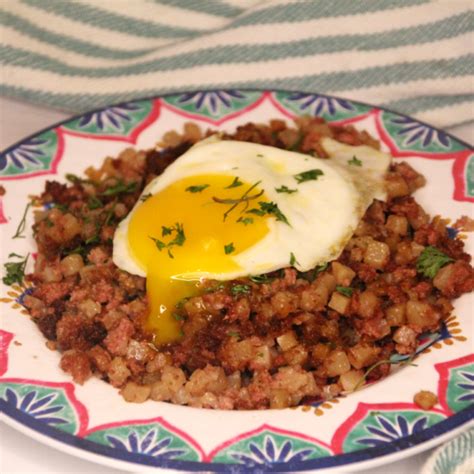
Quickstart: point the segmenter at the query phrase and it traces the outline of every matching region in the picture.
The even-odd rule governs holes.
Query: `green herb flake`
[[[250,276],[249,279],[253,282],[259,284],[270,283],[275,279],[273,278],[272,278],[267,275],[263,274],[264,275],[258,275]]]
[[[265,155],[258,153],[260,154],[255,155],[258,157],[263,158],[264,156]]]
[[[69,210],[68,206],[61,204],[55,203],[53,207],[59,210],[63,213],[67,213]]]
[[[139,183],[135,182],[125,183],[123,180],[119,180],[115,185],[111,186],[101,193],[102,196],[115,196],[123,194],[129,194],[135,192]]]
[[[275,188],[275,191],[278,193],[283,193],[292,194],[298,192],[298,190],[296,189],[291,189],[284,185],[283,185],[278,188]]]
[[[233,253],[235,250],[234,244],[232,242],[224,246],[224,250],[226,255]]]
[[[54,226],[54,224],[50,219],[49,217],[46,217],[44,220],[45,223],[48,228],[50,228]]]
[[[228,336],[236,338],[240,338],[240,334],[237,332],[233,331],[229,331],[227,334]]]
[[[290,253],[290,258],[289,262],[290,266],[295,266],[295,264],[298,264],[299,266],[299,263],[296,258],[293,252]]]
[[[417,260],[416,267],[418,272],[428,278],[434,278],[440,269],[447,264],[455,260],[445,254],[435,247],[429,246],[422,251]]]
[[[246,212],[248,213],[252,213],[259,216],[263,216],[267,214],[275,216],[277,221],[281,221],[290,226],[290,225],[285,215],[281,211],[276,203],[272,202],[265,202],[261,201],[257,204],[259,204],[260,208],[255,208]]]
[[[100,238],[98,234],[95,235],[85,240],[85,245],[89,245],[96,244],[100,242]]]
[[[410,366],[417,367],[417,365],[412,362],[416,356],[416,353],[414,353],[404,361],[393,361],[389,359],[384,359],[379,361],[375,363],[367,369],[361,378],[354,387],[353,392],[357,391],[366,381],[370,373],[378,367],[385,364],[405,366],[405,365]]]
[[[241,186],[243,185],[243,182],[238,179],[240,178],[236,177],[235,177],[232,183],[228,186],[223,189],[229,189]]]
[[[319,265],[314,269],[315,275],[315,276],[324,271],[328,269],[329,265],[329,264],[327,261],[326,263]]]
[[[87,206],[89,210],[94,210],[103,207],[103,205],[102,201],[95,196],[91,196],[88,201]]]
[[[163,237],[169,235],[173,232],[173,227],[170,227],[162,226],[162,235]]]
[[[167,249],[168,256],[173,259],[174,257],[171,251],[173,247],[177,246],[181,246],[185,243],[186,237],[184,231],[183,225],[177,222],[174,226],[170,227],[162,226],[162,237],[173,235],[171,234],[175,233],[174,239],[166,243],[161,240],[154,237],[150,236],[149,237],[155,244],[158,250],[161,251],[164,249]]]
[[[243,223],[241,224],[247,225],[252,224],[254,221],[254,219],[250,217],[241,217],[235,222],[239,223]]]
[[[209,184],[205,184],[201,185],[196,185],[190,186],[185,189],[185,191],[192,193],[199,193],[201,192],[210,186]]]
[[[15,233],[12,238],[12,239],[21,238],[25,238],[25,235],[23,235],[24,230],[25,232],[26,224],[26,218],[28,211],[30,208],[32,204],[28,203],[25,208],[21,219]]]
[[[351,297],[353,292],[353,288],[341,286],[339,285],[337,286],[336,287],[336,291],[337,291],[343,295],[350,298]]]
[[[351,160],[348,160],[347,162],[348,164],[353,166],[362,167],[362,161],[360,160],[354,155]]]
[[[241,294],[248,294],[250,291],[250,287],[249,285],[241,284],[236,284],[238,285],[234,285],[231,289],[231,293],[235,296]]]
[[[186,319],[185,317],[177,313],[172,313],[173,318],[178,321],[181,321]]]
[[[307,181],[317,180],[319,177],[324,175],[323,171],[319,169],[314,169],[312,170],[305,171],[295,175],[294,176],[294,177],[299,185],[300,184]]]
[[[76,175],[69,173],[68,172],[65,176],[67,180],[73,184],[92,184],[92,181],[88,179],[81,178]]]
[[[29,256],[28,253],[25,258],[14,253],[10,253],[8,258],[21,258],[22,260],[15,262],[8,262],[4,264],[6,275],[1,279],[5,285],[12,285],[16,283],[21,285],[23,281],[26,267]]]
[[[261,181],[257,181],[246,190],[239,198],[235,199],[221,198],[215,196],[211,197],[214,202],[221,204],[231,205],[231,207],[225,212],[223,216],[223,220],[225,221],[229,214],[241,204],[245,206],[244,211],[249,205],[249,201],[256,199],[261,196],[264,192],[263,190],[253,195],[249,193],[259,185]]]
[[[148,194],[144,194],[140,199],[141,202],[145,202],[153,195],[150,193],[146,193]]]

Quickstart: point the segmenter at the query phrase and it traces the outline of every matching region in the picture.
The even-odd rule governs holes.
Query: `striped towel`
[[[80,111],[135,98],[199,89],[226,88],[256,88],[293,90],[331,94],[388,107],[443,127],[449,127],[473,120],[473,1],[448,0],[432,2],[424,0],[96,0],[2,0],[0,4],[1,32],[0,59],[2,63],[1,92],[6,95],[70,111]]]

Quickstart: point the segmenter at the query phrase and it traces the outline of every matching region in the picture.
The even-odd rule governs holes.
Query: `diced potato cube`
[[[366,290],[360,294],[359,299],[359,306],[358,313],[360,317],[368,319],[374,317],[375,313],[380,305],[380,301],[378,297],[370,290]]]
[[[386,243],[377,241],[370,242],[365,251],[364,258],[364,262],[372,267],[376,269],[383,269],[388,262],[390,257],[390,248]]]
[[[386,319],[389,325],[393,327],[394,326],[401,326],[405,323],[406,319],[405,315],[406,311],[406,303],[398,303],[400,304],[395,304],[386,309]]]
[[[276,338],[276,340],[280,348],[284,351],[286,351],[290,349],[298,344],[298,341],[296,335],[294,331],[291,330],[287,332]]]
[[[350,303],[350,298],[347,297],[336,291],[332,294],[332,295],[328,305],[329,307],[330,308],[336,311],[341,314],[345,314],[347,311],[349,307]]]
[[[390,215],[387,220],[385,226],[387,229],[395,234],[403,236],[407,235],[408,229],[408,222],[407,217],[394,215]]]
[[[337,376],[349,371],[351,369],[351,365],[347,356],[345,352],[341,350],[333,350],[325,360],[324,363],[328,376],[331,377]]]
[[[350,362],[353,367],[357,369],[361,369],[370,365],[376,362],[377,357],[380,353],[381,349],[379,347],[371,345],[367,343],[359,343],[348,350],[348,357]]]
[[[414,403],[424,410],[429,410],[438,403],[438,399],[436,395],[429,391],[425,391],[423,390],[419,392],[414,396]]]
[[[342,387],[344,391],[348,391],[350,392],[356,389],[358,385],[362,385],[363,375],[363,371],[359,370],[351,370],[341,375],[339,379],[339,383]]]
[[[433,307],[429,304],[424,302],[416,301],[408,301],[406,305],[406,315],[408,324],[415,325],[419,327],[424,329],[437,324],[440,317],[439,313],[435,311]]]
[[[303,365],[306,361],[308,357],[308,352],[305,347],[301,345],[298,345],[283,353],[286,362],[290,365]]]
[[[338,262],[332,262],[332,272],[335,278],[338,285],[349,287],[351,283],[356,274],[351,268],[344,265]]]

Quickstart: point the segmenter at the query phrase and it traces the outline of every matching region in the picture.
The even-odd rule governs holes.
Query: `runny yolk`
[[[225,274],[241,270],[234,257],[260,241],[268,232],[267,218],[246,211],[259,207],[259,201],[269,201],[257,185],[239,180],[235,182],[234,177],[227,175],[199,175],[185,178],[175,182],[147,199],[137,207],[130,220],[128,231],[128,243],[132,255],[147,274],[147,293],[149,305],[147,328],[153,332],[155,345],[176,341],[180,336],[180,326],[174,315],[176,306],[183,298],[195,295],[198,291],[197,282],[207,274],[221,274],[220,279],[225,279]],[[230,211],[236,200],[240,202]]]

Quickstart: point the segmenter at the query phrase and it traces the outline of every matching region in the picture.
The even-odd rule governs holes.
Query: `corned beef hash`
[[[318,118],[299,118],[294,127],[276,119],[265,125],[249,123],[230,133],[201,132],[195,124],[187,124],[183,134],[169,131],[155,149],[145,151],[125,150],[116,158],[107,158],[99,169],[87,169],[84,177],[67,174],[68,185],[49,180],[39,200],[46,210],[36,212],[33,230],[38,249],[34,272],[26,277],[34,286],[23,302],[51,347],[62,353],[60,366],[81,384],[94,375],[118,388],[126,401],[142,402],[148,399],[205,408],[232,409],[282,408],[345,394],[389,374],[392,355],[414,356],[421,334],[438,330],[452,310],[451,300],[474,289],[474,271],[461,239],[449,237],[447,222],[438,216],[431,218],[411,195],[426,180],[404,161],[393,162],[372,137],[349,126],[333,126]],[[8,274],[3,280],[14,281],[16,275]]]

